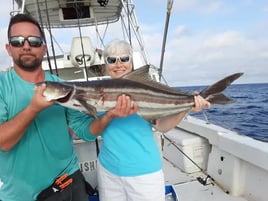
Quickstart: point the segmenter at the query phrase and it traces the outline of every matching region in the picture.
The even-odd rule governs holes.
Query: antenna
[[[169,22],[170,15],[173,3],[173,0],[168,0],[167,3],[167,8],[166,19],[164,33],[162,45],[161,58],[160,62],[159,75],[159,81],[161,81],[162,74],[163,64],[165,49],[167,34]]]

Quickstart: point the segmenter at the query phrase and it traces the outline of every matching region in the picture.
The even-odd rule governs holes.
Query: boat
[[[164,134],[155,131],[155,136],[163,157],[163,167],[166,184],[166,200],[189,201],[266,201],[268,196],[267,188],[268,184],[268,148],[267,143],[245,136],[203,120],[188,115],[175,128]],[[44,68],[66,80],[80,80],[84,81],[107,78],[104,66],[104,60],[102,56],[102,50],[106,40],[105,38],[109,38],[108,28],[115,26],[122,25],[121,38],[127,39],[134,47],[134,67],[138,68],[144,65],[150,65],[150,72],[153,80],[160,81],[162,65],[158,67],[148,61],[147,55],[138,21],[135,12],[135,1],[129,0],[12,0],[18,7],[10,13],[25,12],[30,14],[37,19],[47,32],[47,44],[52,47],[59,45],[53,35],[53,29],[62,30],[62,33],[66,33],[71,29],[78,29],[78,35],[72,38],[69,51],[58,54],[52,48],[43,62]],[[74,138],[74,145],[80,161],[80,169],[89,183],[95,188],[97,187],[96,172],[98,150],[101,149],[101,137],[95,142],[87,142]],[[165,39],[172,1],[168,0],[167,7],[167,16],[165,32],[163,39],[163,48],[165,43]],[[85,34],[80,30],[89,28],[93,29],[96,35],[94,40],[90,34]],[[88,200],[98,200],[97,195],[93,195]],[[164,58],[163,51],[160,58]]]

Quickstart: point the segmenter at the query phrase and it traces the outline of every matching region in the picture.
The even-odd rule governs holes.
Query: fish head
[[[74,89],[74,87],[73,86],[66,83],[58,82],[46,81],[44,82],[37,83],[36,82],[35,87],[37,87],[43,84],[46,84],[46,88],[43,93],[43,94],[46,98],[49,101],[54,100],[60,103],[64,103],[68,101],[69,101],[70,98]]]

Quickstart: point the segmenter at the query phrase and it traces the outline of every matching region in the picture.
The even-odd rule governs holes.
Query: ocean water
[[[262,84],[233,84],[228,87],[224,92],[225,96],[226,95],[235,101],[234,103],[226,105],[212,105],[210,109],[203,111],[205,112],[193,113],[192,115],[204,120],[207,118],[209,122],[210,122],[223,127],[234,131],[242,135],[246,135],[255,139],[263,141],[268,142],[268,83],[264,83]],[[191,92],[196,91],[200,91],[207,86],[197,86],[195,87],[178,87],[180,89]]]

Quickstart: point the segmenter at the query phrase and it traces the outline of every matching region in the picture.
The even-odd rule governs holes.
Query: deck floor
[[[195,179],[199,176],[204,177],[202,173],[200,172],[189,174],[183,172],[178,168],[165,159],[163,159],[163,168],[165,176],[166,184],[171,184],[174,188],[178,197],[179,201],[247,201],[246,199],[239,197],[235,197],[225,193],[221,189],[214,185],[210,184],[204,186]]]

